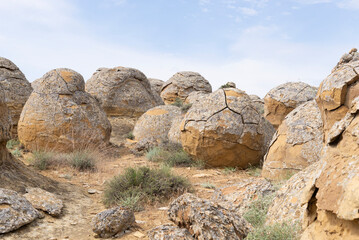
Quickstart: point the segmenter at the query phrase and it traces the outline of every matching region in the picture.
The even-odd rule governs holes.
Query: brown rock
[[[225,239],[229,240],[234,239],[244,239],[252,228],[249,223],[239,215],[207,200],[201,199],[191,194],[184,194],[172,202],[168,211],[168,215],[171,221],[180,227],[185,227],[190,233],[193,236],[197,239],[209,240],[210,239]]]
[[[161,96],[165,104],[170,104],[176,101],[177,98],[181,99],[184,103],[190,93],[194,91],[201,91],[209,93],[212,92],[212,88],[209,82],[203,77],[199,73],[193,72],[185,71],[183,72],[179,72],[172,76],[162,87]]]
[[[153,108],[149,110],[140,117],[135,126],[133,133],[137,141],[141,141],[143,139],[147,138],[151,138],[151,137],[155,139],[159,142],[168,140],[168,133],[171,127],[172,122],[176,117],[181,116],[181,111],[178,107],[170,105],[162,105]]]
[[[287,82],[289,83],[282,84],[273,89],[268,92],[264,99],[265,106],[264,107],[264,115],[267,120],[277,129],[281,123],[284,119],[286,115],[298,106],[305,102],[309,101],[314,99],[316,94],[317,90],[316,88],[304,83],[300,82]]]
[[[29,150],[47,150],[70,151],[76,148],[106,143],[110,140],[111,126],[104,112],[96,100],[89,94],[84,91],[85,84],[81,75],[74,71],[69,69],[56,69],[47,73],[41,78],[32,83],[34,90],[24,107],[20,118],[18,130],[19,139]]]
[[[244,92],[240,90],[232,88],[220,89],[202,99],[199,103],[194,104],[188,112],[182,122],[181,131],[181,138],[183,149],[196,159],[205,161],[207,165],[216,167],[221,166],[236,166],[241,168],[245,168],[259,163],[266,151],[274,130],[270,123],[263,118],[253,106],[249,96]]]
[[[20,115],[24,105],[32,92],[32,88],[30,83],[29,83],[24,75],[16,65],[8,59],[0,57],[0,84],[4,90],[5,96],[5,102],[10,112],[12,127],[12,137],[17,137],[17,127]]]
[[[180,116],[175,117],[172,121],[171,127],[168,133],[168,140],[172,143],[181,145],[181,124],[184,117],[183,115],[178,115]]]
[[[323,144],[323,132],[321,114],[315,100],[312,100],[301,105],[287,115],[274,136],[264,160],[262,176],[268,179],[275,180],[285,179],[289,175],[293,174],[305,168],[311,164],[319,160]]]
[[[212,197],[211,201],[218,203],[221,206],[229,210],[237,213],[241,215],[243,214],[252,201],[257,200],[257,199],[266,195],[274,193],[274,189],[270,182],[264,179],[258,178],[247,178],[249,179],[244,179],[236,183],[236,184],[216,189]]]
[[[35,208],[46,212],[55,217],[58,217],[61,213],[63,207],[63,203],[61,199],[60,199],[54,194],[46,191],[40,188],[28,188],[26,189],[27,193],[23,195]]]
[[[159,226],[152,229],[148,232],[148,236],[150,240],[194,240],[194,239],[191,235],[187,229],[179,228],[179,227],[168,224],[164,224],[164,225]]]

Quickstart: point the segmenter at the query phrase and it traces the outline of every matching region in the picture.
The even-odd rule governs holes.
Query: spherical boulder
[[[275,180],[284,179],[288,176],[302,170],[311,164],[319,160],[323,144],[323,125],[319,109],[314,99],[301,105],[287,115],[274,136],[264,160],[262,176],[268,179]]]
[[[264,115],[267,120],[277,129],[287,114],[297,107],[303,103],[314,99],[316,95],[317,89],[305,83],[301,82],[287,82],[289,83],[282,84],[271,90],[267,93],[264,99],[265,106],[264,107]]]
[[[13,137],[17,137],[17,127],[20,115],[23,108],[32,91],[31,85],[28,81],[24,75],[16,65],[11,61],[5,58],[0,57],[0,84],[4,90],[5,96],[5,102],[7,105],[10,112],[12,128],[11,132]]]
[[[212,93],[212,88],[209,82],[202,76],[199,73],[187,71],[182,71],[184,72],[179,72],[173,75],[168,81],[164,83],[163,88],[162,86],[161,96],[165,104],[170,104],[175,102],[177,98],[181,99],[184,103],[190,93],[194,91],[203,91],[208,93]]]
[[[215,91],[204,98],[200,102],[193,105],[186,115],[181,125],[181,140],[184,150],[194,157],[195,159],[204,161],[209,166],[217,167],[230,166],[244,168],[253,165],[258,164],[264,155],[275,130],[268,121],[264,119],[252,104],[251,98],[244,92],[234,88],[227,88]]]
[[[182,145],[181,144],[181,123],[184,117],[183,115],[178,115],[180,116],[175,117],[172,122],[170,129],[168,133],[168,138],[169,142],[176,144]]]
[[[259,97],[260,96],[254,95],[249,95],[249,96],[252,101],[252,103],[259,113],[261,113],[264,117],[264,100]]]
[[[151,89],[156,100],[157,105],[163,105],[164,103],[161,97],[160,96],[162,87],[164,83],[164,81],[157,79],[152,78],[148,78],[149,81],[151,86]]]
[[[193,105],[195,103],[200,102],[202,98],[206,96],[206,95],[210,93],[202,91],[193,91],[195,92],[191,92],[186,99],[184,103],[187,104],[191,104]]]
[[[178,107],[170,105],[162,105],[150,109],[139,118],[135,125],[133,133],[137,142],[147,138],[154,138],[159,142],[168,140],[168,133],[171,127],[172,122],[176,117],[181,116],[181,111]]]
[[[85,92],[85,83],[82,76],[78,73],[72,70],[64,68],[51,70],[41,78],[32,83],[34,90],[24,107],[20,117],[18,131],[19,139],[29,150],[44,150],[71,151],[79,147],[108,143],[111,132],[111,126],[103,110],[96,99],[89,94]]]

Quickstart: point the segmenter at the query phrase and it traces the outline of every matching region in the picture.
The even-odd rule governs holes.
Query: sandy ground
[[[15,232],[0,236],[0,239],[12,240],[23,239],[49,239],[53,240],[70,239],[74,240],[91,239],[95,239],[95,235],[92,231],[91,224],[91,219],[99,212],[106,209],[102,202],[102,193],[105,181],[120,173],[127,167],[146,166],[157,167],[158,164],[150,162],[144,157],[139,157],[132,154],[124,147],[120,147],[119,156],[109,159],[103,159],[98,164],[98,170],[95,172],[80,172],[69,167],[59,166],[51,170],[41,171],[42,174],[55,180],[61,183],[62,187],[67,190],[60,197],[63,201],[65,206],[63,210],[63,214],[58,218],[54,218],[46,214],[43,219],[39,219],[28,225],[21,228]],[[200,197],[210,199],[214,190],[205,188],[202,184],[208,183],[213,185],[217,188],[234,183],[249,176],[245,171],[228,172],[223,169],[199,169],[192,167],[176,167],[172,170],[175,174],[187,177],[194,187],[194,194]],[[145,206],[145,210],[140,212],[135,213],[137,223],[120,239],[148,239],[147,235],[147,231],[161,224],[170,223],[167,217],[167,211],[159,209],[166,206],[177,196],[173,196],[173,198],[167,201],[157,203],[153,206]],[[94,189],[98,192],[94,194],[88,193],[88,189]],[[26,156],[23,161],[28,164]]]

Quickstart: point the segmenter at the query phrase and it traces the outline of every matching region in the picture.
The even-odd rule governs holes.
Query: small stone
[[[145,238],[143,237],[147,236],[142,233],[138,231],[137,231],[133,233],[133,237],[134,236],[138,238]]]
[[[161,207],[159,208],[158,209],[158,210],[165,211],[166,211],[170,208],[166,207]]]
[[[136,220],[135,222],[138,224],[145,224],[146,222],[147,221]]]
[[[96,189],[88,189],[88,193],[91,194],[93,194],[98,193]]]
[[[48,213],[52,216],[56,217],[60,215],[63,207],[63,203],[61,199],[59,199],[56,195],[39,188],[28,188],[26,189],[27,193],[23,196],[29,201],[30,201],[33,206],[37,209],[44,211]]]

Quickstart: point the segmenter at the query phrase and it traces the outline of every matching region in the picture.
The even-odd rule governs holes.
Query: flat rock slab
[[[154,228],[148,232],[148,236],[150,240],[194,240],[194,239],[187,229],[181,228],[169,224],[165,224]]]
[[[17,229],[24,225],[30,223],[39,217],[39,213],[31,204],[28,200],[14,191],[0,188],[0,233],[6,233]]]
[[[52,216],[56,217],[60,215],[63,207],[63,203],[61,199],[59,199],[56,195],[46,191],[40,188],[28,188],[26,189],[27,193],[23,195],[35,208],[44,211],[48,213]]]

